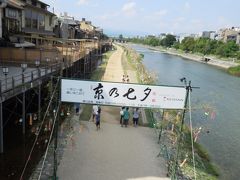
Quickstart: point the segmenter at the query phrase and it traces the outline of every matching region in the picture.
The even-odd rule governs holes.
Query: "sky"
[[[125,36],[150,35],[157,35],[161,33],[173,33],[177,34],[182,33],[198,33],[204,31],[213,30],[215,31],[221,28],[230,27],[240,27],[240,1],[238,0],[114,0],[116,1],[110,0],[40,0],[50,5],[50,11],[54,10],[55,14],[59,15],[61,13],[66,12],[80,21],[83,17],[92,22],[94,25],[103,29],[105,34],[118,36],[117,35],[122,34]]]

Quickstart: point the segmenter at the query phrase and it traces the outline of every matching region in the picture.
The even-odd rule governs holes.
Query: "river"
[[[229,75],[224,70],[202,63],[189,60],[176,56],[170,55],[156,51],[151,50],[141,46],[135,45],[131,47],[144,55],[143,63],[148,70],[157,74],[157,78],[158,84],[165,85],[184,85],[180,82],[180,78],[185,77],[188,81],[191,80],[193,86],[199,86],[201,89],[193,89],[191,96],[191,105],[194,110],[192,111],[192,115],[195,127],[204,127],[199,140],[199,141],[208,151],[213,162],[220,168],[221,174],[220,179],[234,180],[239,179],[240,159],[240,130],[239,132],[240,124],[240,78]]]

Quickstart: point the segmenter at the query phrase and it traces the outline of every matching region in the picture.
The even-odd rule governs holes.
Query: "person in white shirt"
[[[94,123],[95,117],[97,115],[98,111],[98,106],[97,105],[93,105],[92,114],[92,120]]]

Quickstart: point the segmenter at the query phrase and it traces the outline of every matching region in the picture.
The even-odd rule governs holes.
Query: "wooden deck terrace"
[[[19,65],[22,63],[26,63],[30,66],[34,66],[36,60],[40,60],[40,64],[46,65],[47,64],[53,64],[59,62],[63,60],[74,62],[84,57],[91,52],[95,51],[95,54],[101,54],[101,47],[105,45],[109,42],[104,41],[88,40],[77,39],[62,41],[59,39],[54,39],[55,41],[51,40],[54,44],[47,44],[35,47],[36,48],[23,48],[1,47],[0,50],[0,66],[11,65],[11,64],[15,65]]]
[[[28,68],[37,68],[41,71],[39,75],[36,69],[30,73],[22,73],[20,69],[19,75],[10,77],[4,79],[0,77],[0,94],[4,93],[9,90],[14,88],[19,85],[28,82],[34,81],[35,79],[56,71],[56,64],[62,64],[63,68],[71,66],[76,62],[82,59],[85,59],[83,63],[87,64],[86,69],[88,71],[92,71],[90,66],[94,65],[92,59],[94,59],[93,55],[94,56],[101,56],[103,46],[109,45],[109,41],[100,41],[93,39],[60,39],[56,38],[48,39],[42,39],[40,40],[48,42],[44,45],[39,46],[32,48],[24,48],[2,47],[0,49],[0,66],[10,66],[21,67],[21,63],[26,63]],[[39,61],[40,63],[38,67],[36,65],[36,61]],[[3,76],[2,72],[0,76]],[[83,68],[85,69],[85,64]]]

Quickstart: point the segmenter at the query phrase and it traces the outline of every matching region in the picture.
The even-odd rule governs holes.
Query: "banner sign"
[[[73,102],[89,104],[96,104],[116,106],[142,107],[151,108],[174,109],[183,109],[186,93],[186,89],[183,87],[156,86],[150,85],[127,84],[125,83],[114,83],[106,82],[88,81],[74,80],[62,79],[61,86],[61,102]]]

